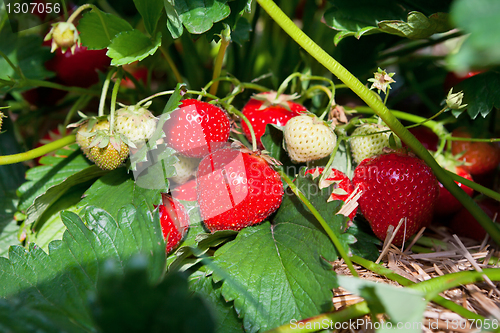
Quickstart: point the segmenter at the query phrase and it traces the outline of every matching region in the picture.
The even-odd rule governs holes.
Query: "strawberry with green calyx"
[[[383,153],[384,148],[390,147],[390,138],[392,133],[388,127],[379,124],[367,123],[356,128],[353,132],[349,141],[354,161],[359,164],[365,159]],[[392,135],[396,140],[396,144],[400,143],[398,136]]]
[[[245,105],[242,110],[242,112],[250,122],[254,131],[259,148],[263,148],[261,140],[262,135],[264,135],[267,124],[274,124],[280,126],[285,126],[289,119],[307,112],[306,108],[300,104],[293,102],[297,97],[297,95],[291,95],[281,94],[277,97],[277,92],[265,92],[254,95]],[[246,138],[250,141],[252,140],[250,130],[246,123],[242,121],[242,128]]]
[[[260,223],[278,208],[281,203],[284,191],[281,177],[269,164],[275,162],[268,156],[239,147],[233,146],[222,148],[211,153],[202,159],[198,168],[197,177],[197,196],[202,218],[207,228],[212,232],[219,230],[234,230],[238,231],[246,227]]]
[[[400,245],[420,229],[431,221],[439,191],[438,182],[430,167],[418,158],[411,155],[398,152],[379,155],[363,160],[354,171],[353,184],[362,192],[358,202],[361,212],[369,223],[374,233],[379,239],[385,240],[389,226],[397,227],[401,219],[405,219],[393,241],[394,245]]]
[[[127,106],[120,103],[121,108],[117,110],[116,109],[115,118],[114,130],[118,133],[122,134],[130,140],[134,145],[139,146],[145,143],[152,136],[156,129],[157,119],[147,108],[151,105],[151,102],[147,102],[144,106],[134,105]]]
[[[166,254],[170,253],[173,249],[177,247],[187,233],[189,226],[189,218],[182,204],[180,203],[169,195],[162,193],[162,204],[158,206],[160,218],[161,227],[164,238],[166,241]]]
[[[453,214],[454,213],[461,209],[462,205],[440,182],[439,184],[440,192],[436,203],[435,212],[436,215],[444,216]],[[467,170],[464,165],[455,159],[448,156],[442,155],[438,155],[435,160],[444,168],[460,176],[469,180],[473,181],[471,174]],[[468,194],[468,195],[472,197],[474,190],[456,181],[454,182]]]
[[[51,47],[51,52],[54,52],[56,49],[61,48],[62,53],[66,53],[67,49],[71,49],[71,52],[74,53],[76,47],[81,45],[78,31],[73,23],[69,22],[58,22],[53,24],[52,23],[52,27],[48,34],[45,36],[44,41],[52,40]]]
[[[320,188],[332,186],[333,188],[332,193],[328,201],[339,200],[346,202],[350,198],[352,193],[354,192],[355,188],[350,179],[342,172],[332,167],[330,173],[326,178],[323,184],[319,184]],[[306,170],[305,174],[311,174],[314,179],[318,177],[323,173],[324,169],[323,167],[317,167],[315,168]],[[357,206],[347,215],[351,220],[355,217],[357,210]]]
[[[95,117],[85,118],[78,122],[74,124],[69,125],[68,127],[78,127],[76,135],[76,141],[79,146],[88,159],[94,162],[92,158],[89,153],[91,148],[90,145],[92,141],[93,136],[97,134],[97,131],[104,130],[109,130],[109,123],[108,119],[105,115],[104,117]]]
[[[307,162],[321,159],[328,156],[334,151],[337,141],[337,137],[334,131],[335,126],[324,121],[312,114],[307,114],[294,117],[289,120],[285,126],[284,135],[285,148],[293,162]]]
[[[174,110],[170,115],[163,128],[166,135],[165,141],[171,147],[184,156],[201,158],[212,152],[225,144],[229,138],[230,128],[230,122],[228,117],[223,110],[214,105],[194,99],[185,99],[181,103],[178,109]]]
[[[195,158],[191,158],[185,157],[177,153],[176,158],[179,160],[173,165],[176,171],[176,175],[172,177],[168,179],[180,185],[185,183],[196,174],[196,171],[200,161],[200,159]]]

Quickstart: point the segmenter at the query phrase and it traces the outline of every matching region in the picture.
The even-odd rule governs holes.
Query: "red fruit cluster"
[[[280,104],[273,104],[272,98],[266,102],[266,98],[251,98],[243,108],[242,112],[247,118],[251,124],[258,144],[259,148],[263,148],[261,138],[265,133],[267,123],[268,124],[274,124],[280,126],[285,126],[289,119],[302,114],[308,110],[303,106],[290,100],[284,101]],[[251,134],[249,128],[246,123],[242,121],[242,128],[245,135],[248,140],[251,141]],[[263,93],[256,96],[263,97],[274,95],[269,93]],[[286,97],[286,95],[281,95]]]
[[[354,185],[359,187],[362,193],[358,201],[361,212],[370,224],[375,235],[383,241],[386,237],[388,228],[391,224],[395,229],[402,218],[406,218],[406,222],[400,228],[393,241],[395,245],[400,245],[421,228],[428,225],[432,219],[435,203],[439,193],[438,182],[431,169],[421,160],[415,157],[400,153],[388,153],[363,160],[355,170],[353,181]]]
[[[500,163],[500,149],[499,147],[487,142],[452,141],[452,153],[455,155],[464,153],[459,159],[465,161],[465,166],[473,176],[487,173],[494,170]],[[452,136],[456,137],[469,138],[473,137],[470,132],[463,128],[459,128],[452,131]]]
[[[336,169],[332,168],[330,173],[326,181],[333,184],[330,186],[333,186],[332,193],[330,197],[331,200],[340,200],[344,202],[347,200],[355,188],[350,179],[342,172]],[[312,174],[313,176],[316,174],[321,175],[325,169],[322,167],[318,167],[313,169],[308,169],[304,174]],[[349,214],[350,220],[354,219],[357,212],[357,208]],[[339,189],[347,194],[340,194],[335,190]]]
[[[169,253],[179,244],[184,236],[187,232],[189,225],[189,218],[183,206],[177,200],[173,199],[170,195],[162,194],[162,204],[158,206],[159,210],[160,220],[163,236],[167,243],[166,246],[166,252]]]
[[[226,143],[229,137],[230,129],[230,123],[227,115],[219,108],[211,104],[193,99],[184,99],[178,109],[171,113],[170,118],[164,125],[164,129],[167,144],[181,154],[188,157],[196,157],[201,158],[221,147]]]
[[[283,194],[283,186],[280,175],[269,166],[268,162],[262,157],[254,153],[242,151],[230,148],[223,148],[208,155],[200,162],[197,179],[197,197],[202,217],[207,228],[212,232],[219,230],[240,230],[245,227],[260,223],[278,208],[281,203]]]

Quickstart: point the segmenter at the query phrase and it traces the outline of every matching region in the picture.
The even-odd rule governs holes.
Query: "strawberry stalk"
[[[284,171],[280,168],[277,168],[276,172],[277,171],[293,192],[303,203],[311,212],[315,217],[321,225],[329,237],[336,248],[338,252],[348,267],[352,275],[357,277],[358,274],[353,265],[347,253],[342,245],[333,231],[318,211],[297,187]]]
[[[473,189],[478,192],[483,194],[495,200],[500,201],[500,193],[497,192],[483,186],[475,182],[469,180],[454,173],[450,171],[447,171],[448,175],[454,180],[464,185]]]
[[[407,287],[415,284],[414,282],[396,273],[390,269],[358,256],[354,255],[351,257],[354,262],[375,273],[398,283],[403,286]],[[484,321],[486,319],[484,317],[466,309],[458,304],[446,299],[440,295],[436,295],[432,300],[433,302],[446,308],[458,314],[464,318]]]
[[[122,74],[123,73],[119,72],[115,83],[112,92],[110,110],[110,122],[109,133],[113,135],[114,123],[115,111],[116,107],[116,103],[118,91],[119,90],[122,77]]]
[[[104,110],[105,102],[110,83],[112,75],[115,71],[114,70],[110,70],[107,75],[105,80],[103,84],[103,87],[101,93],[100,101],[99,105],[98,116],[103,116],[104,114]]]
[[[0,165],[4,165],[17,163],[34,159],[49,153],[56,150],[60,149],[70,144],[74,143],[76,138],[75,135],[70,135],[63,138],[45,145],[41,147],[30,150],[26,152],[16,154],[0,156]]]
[[[326,171],[322,172],[321,178],[320,176],[319,184],[322,184],[328,178],[330,174],[331,166],[332,165],[334,160],[340,144],[343,140],[344,139],[339,137],[333,151],[332,152],[329,159],[327,164],[324,168],[324,170]]]
[[[231,31],[228,25],[226,25],[220,36],[221,38],[219,50],[216,58],[214,68],[212,80],[217,79],[220,75],[222,67],[225,54],[228,46],[231,41]],[[215,81],[211,87],[209,93],[213,95],[216,95],[218,89],[219,81]]]
[[[333,58],[309,37],[271,0],[256,0],[259,4],[287,34],[291,37],[307,52],[332,73],[335,75],[355,93],[384,121],[386,125],[422,159],[429,165],[438,179],[449,192],[453,194],[476,219],[496,243],[500,245],[500,230],[487,215],[453,180],[443,168],[442,169],[429,152],[425,148],[398,120],[380,100],[362,83],[344,67]]]
[[[68,112],[65,118],[63,125],[65,128],[71,121],[71,120],[76,112],[80,109],[84,108],[89,102],[90,101],[92,96],[88,95],[83,95],[78,98],[78,99],[74,104],[70,110]]]

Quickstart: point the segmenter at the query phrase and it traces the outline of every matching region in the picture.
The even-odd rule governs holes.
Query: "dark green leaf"
[[[261,141],[263,145],[265,150],[268,151],[270,156],[278,160],[283,164],[283,168],[290,177],[294,177],[298,172],[300,165],[294,164],[289,157],[288,154],[283,147],[283,129],[273,124],[269,124],[266,126],[266,130],[265,134],[261,137]]]
[[[29,35],[21,36],[10,32],[9,29],[2,29],[0,33],[0,51],[4,53],[15,66],[19,67],[26,78],[33,79],[44,79],[52,74],[44,68],[44,63],[51,58],[50,49],[46,47],[42,47],[42,37],[35,35]],[[0,79],[9,80],[9,77],[21,79],[10,66],[4,58],[0,56]]]
[[[427,15],[421,12],[428,6],[420,6],[414,3],[405,3],[405,1],[395,1],[375,2],[367,0],[349,1],[335,0],[331,0],[333,7],[326,11],[325,16],[326,24],[339,32],[335,37],[334,44],[338,44],[344,37],[353,36],[359,39],[363,35],[383,32],[400,36],[412,39],[426,38],[434,34],[449,31],[452,27],[450,26],[447,13],[432,13]]]
[[[28,226],[37,222],[38,220],[46,210],[49,207],[60,198],[69,190],[74,186],[97,178],[107,173],[108,172],[100,169],[95,165],[87,168],[72,175],[65,179],[60,183],[51,187],[43,194],[37,197],[27,211],[27,217],[25,224]]]
[[[83,207],[88,205],[102,208],[115,218],[119,217],[119,211],[121,207],[130,204],[136,204],[146,201],[150,210],[152,210],[154,205],[158,205],[161,201],[160,191],[147,189],[141,187],[137,185],[132,176],[128,174],[125,168],[119,168],[98,179],[86,192],[84,197],[80,202],[79,207]]]
[[[115,66],[119,66],[128,64],[142,60],[148,56],[154,54],[161,44],[161,32],[156,35],[154,40],[152,40],[138,30],[123,31],[114,37],[109,45],[107,55],[112,59],[111,64]]]
[[[78,28],[80,35],[82,45],[92,50],[95,49],[103,49],[109,46],[114,37],[119,33],[123,31],[129,31],[133,30],[132,26],[126,21],[114,15],[100,11],[99,9],[95,9],[83,15],[78,24]]]
[[[186,278],[177,273],[167,275],[161,283],[154,285],[148,280],[147,259],[142,256],[136,256],[131,259],[125,268],[124,275],[121,267],[114,262],[108,262],[97,285],[97,291],[92,292],[90,304],[93,316],[100,329],[104,332],[149,332],[153,333],[174,332],[185,333],[214,332],[214,321],[208,308],[200,297],[190,295]]]
[[[165,4],[170,24],[168,27],[172,34],[172,37],[176,38],[182,34],[182,31],[179,27],[179,23],[181,22],[189,33],[194,34],[201,34],[207,31],[212,27],[214,23],[218,22],[229,16],[231,10],[226,0],[215,0],[206,2],[197,0],[181,0],[179,1],[165,0],[169,5]]]
[[[27,182],[22,185],[19,189],[21,195],[18,209],[25,212],[34,202],[35,198],[43,194],[51,187],[59,184],[71,176],[87,168],[92,164],[83,156],[76,144],[70,146],[69,149],[62,149],[56,152],[56,156],[52,157],[45,157],[41,159],[42,165],[28,170],[26,174]]]
[[[251,29],[251,25],[250,24],[246,18],[241,18],[239,19],[238,19],[235,27],[231,32],[231,37],[232,41],[242,46],[244,42],[248,41]]]
[[[495,108],[500,108],[500,72],[493,70],[476,75],[463,81],[454,88],[454,93],[463,90],[464,94],[463,104],[468,104],[467,108],[467,112],[472,119],[475,119],[479,114],[485,118],[495,106]]]
[[[485,68],[500,64],[500,35],[497,33],[500,28],[500,21],[497,14],[500,10],[500,2],[493,0],[480,0],[476,1],[458,0],[454,2],[451,11],[451,15],[453,20],[459,28],[470,34],[462,45],[458,53],[450,55],[448,59],[450,67],[457,71],[465,72],[473,68]]]
[[[0,166],[0,256],[5,256],[10,245],[19,244],[17,236],[19,228],[14,218],[14,214],[16,210],[18,199],[16,195],[16,189],[21,185],[24,180],[25,168],[21,162],[16,164],[4,165]],[[0,135],[0,155],[7,155],[17,153],[20,149],[15,139],[11,122],[8,120],[4,120],[6,132]]]
[[[172,38],[176,39],[180,37],[183,33],[183,29],[182,20],[177,12],[175,7],[172,5],[171,0],[164,0],[164,5],[167,16],[167,27],[172,37]]]
[[[210,276],[207,276],[205,272],[197,271],[191,275],[189,279],[189,285],[190,289],[203,297],[211,306],[214,311],[217,326],[215,331],[218,333],[244,333],[242,321],[238,317],[234,308],[232,302],[226,302],[221,294],[221,284],[215,284]]]
[[[95,290],[96,282],[102,274],[100,266],[109,259],[115,260],[120,268],[128,258],[135,253],[142,253],[148,257],[148,276],[151,282],[157,281],[163,275],[165,259],[165,244],[163,240],[158,214],[151,215],[145,202],[137,209],[130,205],[122,209],[118,220],[113,219],[107,212],[93,207],[88,207],[81,212],[83,220],[77,215],[69,212],[62,212],[62,219],[67,229],[61,241],[53,241],[49,246],[49,255],[32,242],[28,250],[19,246],[11,247],[8,259],[0,258],[0,296],[9,299],[13,297],[24,299],[24,304],[35,310],[41,310],[54,316],[71,318],[71,322],[86,331],[95,331],[90,315],[90,309],[86,306],[88,293]]]
[[[163,0],[134,0],[135,5],[142,17],[147,31],[150,35],[154,35],[158,21],[162,14],[163,4]]]

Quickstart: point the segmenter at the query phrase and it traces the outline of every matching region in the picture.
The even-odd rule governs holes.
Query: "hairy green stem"
[[[213,73],[212,80],[214,80],[220,76],[222,68],[223,62],[226,52],[227,48],[231,42],[231,38],[230,34],[231,32],[229,26],[226,26],[224,30],[221,33],[221,37],[219,50],[215,62],[214,69]],[[217,94],[218,87],[219,85],[219,81],[215,81],[211,87],[209,93],[213,95]]]
[[[342,245],[333,231],[321,215],[317,210],[305,196],[297,187],[280,167],[277,171],[293,192],[304,204],[311,212],[321,225],[329,237],[336,248],[338,252],[348,267],[350,271],[353,276],[359,276],[353,265],[347,253]]]
[[[98,112],[98,116],[103,116],[104,114],[104,110],[105,102],[110,83],[112,75],[115,71],[114,70],[110,70],[107,74],[106,78],[103,84],[103,88],[102,88],[99,106]]]
[[[22,153],[17,154],[0,156],[0,165],[4,165],[17,163],[30,160],[42,156],[55,150],[60,149],[70,144],[74,143],[76,139],[76,135],[70,135],[63,138],[45,145],[41,147],[33,149],[29,151]]]
[[[223,105],[228,111],[228,112],[236,114],[239,117],[245,122],[251,134],[252,147],[252,151],[257,151],[257,142],[254,130],[252,125],[246,116],[238,110],[233,106],[225,103],[223,103]]]
[[[45,87],[52,88],[60,90],[64,90],[69,92],[73,92],[77,93],[90,95],[95,96],[99,96],[99,92],[92,90],[87,89],[78,87],[68,87],[63,85],[48,81],[28,79],[21,81],[25,84],[22,86],[26,86]]]
[[[86,106],[92,97],[93,96],[85,95],[81,95],[68,112],[65,118],[63,125],[65,128],[68,125],[78,109]]]
[[[118,92],[120,85],[122,77],[122,74],[119,70],[112,92],[110,110],[110,125],[109,130],[110,134],[113,134],[114,126],[115,111],[116,107],[116,103]]]
[[[331,166],[332,165],[341,142],[342,142],[342,139],[338,138],[337,142],[324,169],[320,178],[319,183],[322,184],[327,178],[330,174]]]
[[[379,275],[383,276],[393,281],[397,282],[401,285],[406,287],[411,286],[416,284],[414,282],[396,273],[390,269],[383,266],[370,261],[355,255],[351,257],[354,262]],[[447,299],[437,294],[430,300],[454,312],[467,319],[484,320],[485,318]]]
[[[450,177],[454,180],[483,194],[495,200],[500,201],[500,193],[497,192],[487,188],[475,182],[462,177],[452,172],[448,171],[447,171]]]

